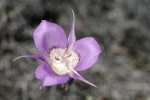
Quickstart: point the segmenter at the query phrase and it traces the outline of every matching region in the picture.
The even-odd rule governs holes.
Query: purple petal
[[[73,47],[76,40],[75,33],[75,18],[74,11],[72,9],[73,17],[72,25],[71,29],[68,39],[68,46],[67,50],[73,49],[71,48]]]
[[[46,64],[42,64],[39,66],[38,67],[35,72],[36,78],[40,80],[41,80],[42,87],[48,86],[59,85],[57,84],[62,84],[66,83],[69,79],[69,76],[67,75],[58,75],[54,73],[53,72],[51,69],[51,67]]]
[[[44,62],[48,63],[48,59],[45,55],[39,54],[34,54],[32,55],[28,55],[20,56],[16,58],[12,61],[13,63],[16,59],[17,60],[21,58],[31,58],[39,60],[43,62]]]
[[[80,60],[75,68],[75,70],[80,71],[86,70],[87,69],[91,67],[93,66],[91,65],[94,65],[98,59],[100,52],[101,54],[101,49],[99,45],[94,38],[90,37],[86,37],[88,38],[84,38],[77,41],[74,46],[75,51],[79,54],[80,58]]]
[[[44,53],[49,53],[49,50],[54,47],[60,47],[65,48],[67,47],[67,43],[68,43],[66,35],[64,31],[59,25],[49,22],[45,20],[42,20],[42,22],[40,24],[35,30],[33,34],[34,41],[36,46],[38,50]]]
[[[97,87],[97,86],[83,78],[81,75],[75,73],[71,73],[70,76],[71,77],[75,79],[81,80],[82,81],[92,86]]]

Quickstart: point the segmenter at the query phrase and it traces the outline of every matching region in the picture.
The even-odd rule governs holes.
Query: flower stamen
[[[77,54],[74,50],[67,52],[66,53],[66,49],[58,48],[54,48],[50,53],[50,59],[51,67],[54,72],[59,75],[61,75],[72,72],[74,70],[72,70],[77,64],[79,60],[79,58]]]

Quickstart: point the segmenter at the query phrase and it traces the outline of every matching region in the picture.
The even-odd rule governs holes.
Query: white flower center
[[[73,51],[67,52],[66,53],[66,49],[58,48],[54,48],[56,49],[52,49],[52,51],[50,53],[50,59],[51,67],[54,72],[55,73],[59,75],[61,75],[71,72],[72,70],[77,64],[79,60],[79,58],[76,52],[72,50]]]

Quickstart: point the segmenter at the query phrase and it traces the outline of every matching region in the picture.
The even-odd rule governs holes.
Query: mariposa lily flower
[[[86,83],[96,87],[97,86],[93,84],[82,77],[78,72],[79,71],[83,71],[90,68],[91,66],[95,64],[98,59],[100,52],[101,54],[101,49],[99,45],[94,38],[90,37],[83,38],[79,40],[76,41],[75,32],[75,18],[73,10],[73,18],[71,30],[68,39],[67,38],[65,33],[63,29],[58,25],[54,23],[49,22],[45,20],[43,20],[40,24],[35,30],[33,34],[33,38],[37,49],[38,49],[39,53],[37,54],[21,56],[15,59],[15,60],[23,57],[33,58],[39,60],[43,62],[43,64],[39,65],[36,70],[35,73],[36,78],[41,81],[41,87],[57,85],[66,83],[69,79],[70,78],[72,78],[80,80]]]

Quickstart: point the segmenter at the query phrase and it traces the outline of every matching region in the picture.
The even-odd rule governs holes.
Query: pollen
[[[54,48],[50,53],[50,59],[51,67],[54,72],[55,73],[59,75],[64,75],[62,74],[70,73],[77,64],[79,61],[79,57],[77,53],[73,50],[71,50],[68,52],[66,52],[66,49],[58,48]]]

